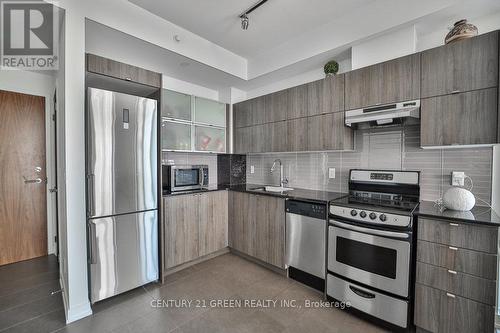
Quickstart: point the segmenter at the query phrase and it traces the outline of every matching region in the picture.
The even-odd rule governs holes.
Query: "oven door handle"
[[[355,287],[351,285],[349,285],[350,290],[356,294],[357,295],[364,298],[369,299],[373,299],[377,296],[376,295],[365,291]]]
[[[346,229],[373,235],[389,237],[403,239],[407,239],[409,238],[409,234],[405,233],[386,231],[362,227],[340,222],[334,220],[330,220],[330,224]]]

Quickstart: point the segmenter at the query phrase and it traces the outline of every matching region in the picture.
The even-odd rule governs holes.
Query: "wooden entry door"
[[[45,99],[41,97],[5,91],[0,90],[0,265],[7,264],[42,256],[47,255],[46,183],[45,122]],[[36,178],[43,181],[35,182]]]

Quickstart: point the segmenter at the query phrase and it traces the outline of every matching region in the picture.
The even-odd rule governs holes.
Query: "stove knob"
[[[371,220],[375,220],[377,217],[377,215],[376,214],[372,212],[369,216]]]
[[[379,217],[379,219],[383,222],[385,222],[387,220],[387,216],[385,214],[381,214]]]
[[[357,211],[353,209],[354,210],[351,210],[350,214],[352,215],[350,216],[354,216],[353,217],[357,215]]]
[[[368,214],[364,211],[361,211],[360,213],[360,217],[365,218],[367,215]]]

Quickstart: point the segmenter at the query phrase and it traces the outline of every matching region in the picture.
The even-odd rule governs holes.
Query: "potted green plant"
[[[332,61],[327,62],[324,67],[324,71],[327,77],[330,76],[337,74],[337,73],[339,69],[339,64],[334,60],[330,60]]]

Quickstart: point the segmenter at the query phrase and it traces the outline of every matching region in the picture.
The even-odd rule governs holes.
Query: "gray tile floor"
[[[320,309],[304,307],[306,301],[320,301],[322,295],[317,292],[246,260],[231,254],[227,254],[168,276],[166,285],[153,284],[96,304],[93,308],[94,315],[65,326],[59,295],[57,305],[42,296],[45,312],[29,311],[19,319],[16,311],[10,311],[7,304],[12,298],[0,297],[0,332],[6,332],[126,332],[173,332],[177,333],[206,332],[344,332],[382,332],[384,331],[342,310],[327,308]],[[276,300],[276,307],[253,307],[247,300]],[[279,307],[282,300],[295,301],[295,307]],[[230,303],[224,306],[223,301],[241,302],[242,307],[232,307]],[[20,313],[26,312],[22,302],[17,305]],[[2,269],[0,266],[0,281],[7,278],[2,276]],[[189,305],[182,304],[181,301],[192,301]],[[218,302],[220,306],[210,306],[214,302]],[[165,307],[175,301],[174,307]],[[37,286],[27,290],[38,290]],[[18,322],[12,327],[14,321]]]

